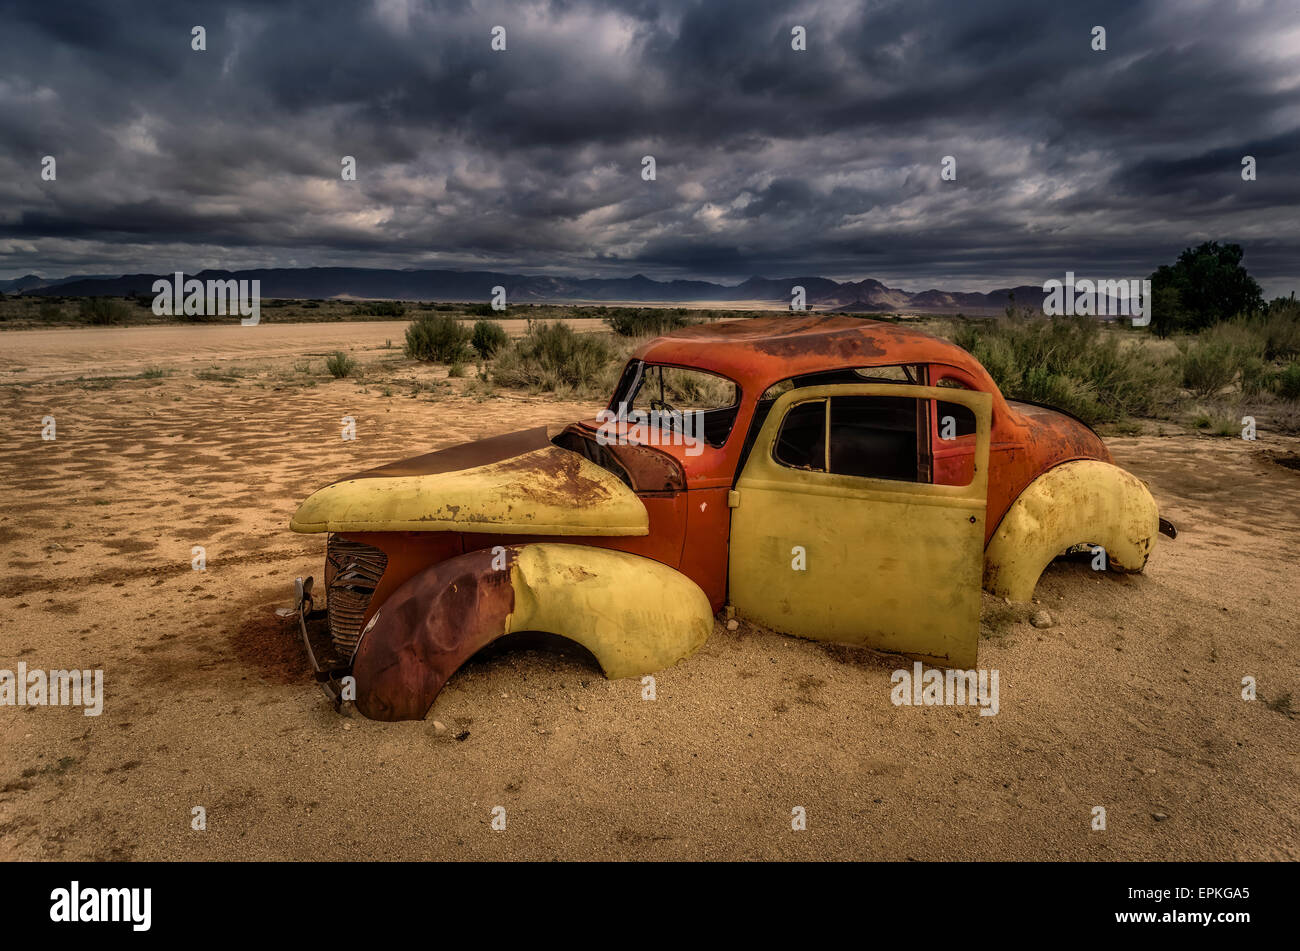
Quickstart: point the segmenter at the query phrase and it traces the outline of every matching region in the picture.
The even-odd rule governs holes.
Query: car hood
[[[648,534],[648,514],[640,499],[619,477],[578,454],[551,443],[552,429],[541,427],[455,446],[363,472],[318,490],[303,502],[289,525],[296,532],[453,531],[476,533],[572,536],[635,536]]]

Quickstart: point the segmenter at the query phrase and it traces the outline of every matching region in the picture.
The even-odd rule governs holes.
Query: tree
[[[1162,265],[1152,275],[1153,329],[1162,336],[1176,330],[1197,331],[1238,314],[1256,311],[1263,306],[1262,292],[1258,284],[1241,264],[1244,253],[1240,245],[1210,241],[1193,248],[1186,248],[1173,265]]]

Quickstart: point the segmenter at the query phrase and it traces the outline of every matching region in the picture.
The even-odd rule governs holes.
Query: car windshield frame
[[[703,438],[705,445],[712,449],[719,450],[725,447],[731,438],[744,398],[741,384],[725,374],[695,366],[666,362],[653,362],[634,357],[629,360],[617,382],[607,410],[619,422],[628,423],[628,412],[648,412],[633,405],[644,384],[650,379],[649,370],[657,368],[661,371],[660,379],[662,388],[662,369],[673,369],[687,371],[713,377],[732,386],[734,394],[733,401],[725,406],[699,410],[676,410],[678,414],[685,412],[698,412],[705,415],[715,413],[730,413],[730,418],[726,431],[719,440],[709,438],[707,424]],[[660,418],[668,423],[668,428],[680,430],[680,418],[665,412]]]

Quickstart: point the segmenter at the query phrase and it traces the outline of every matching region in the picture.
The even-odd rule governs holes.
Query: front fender
[[[538,543],[470,552],[435,565],[405,582],[377,609],[361,639],[353,664],[357,708],[367,717],[383,720],[422,719],[451,675],[477,651],[503,635],[524,631],[541,631],[566,637],[589,649],[609,678],[638,677],[670,666],[698,649],[712,630],[713,616],[707,596],[691,579],[662,563],[621,551],[557,543]]]
[[[1045,472],[1024,489],[1006,513],[985,550],[984,588],[994,594],[1021,602],[1030,600],[1040,575],[1051,561],[1072,546],[1086,544],[1103,546],[1109,566],[1121,571],[1140,571],[1145,565],[1160,529],[1156,503],[1145,484],[1119,466],[1091,459],[1063,463]]]

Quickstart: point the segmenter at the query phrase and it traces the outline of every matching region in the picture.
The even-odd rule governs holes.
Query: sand
[[[979,665],[1000,670],[1000,713],[982,718],[973,707],[895,707],[888,698],[896,659],[719,623],[699,654],[657,676],[657,700],[643,700],[638,681],[608,681],[581,652],[521,647],[477,659],[453,677],[426,722],[387,724],[336,714],[309,679],[294,629],[277,617],[296,575],[321,574],[325,537],[293,535],[286,525],[297,503],[320,484],[365,467],[472,438],[589,415],[596,406],[513,393],[477,399],[442,370],[410,366],[382,343],[400,338],[403,323],[264,327],[256,339],[238,326],[0,333],[0,404],[6,424],[0,474],[0,668],[103,668],[106,697],[101,717],[62,707],[0,707],[0,857],[38,859],[1300,859],[1300,741],[1288,698],[1300,689],[1296,620],[1300,617],[1300,472],[1275,463],[1300,445],[1264,432],[1256,444],[1183,432],[1109,440],[1118,461],[1146,480],[1181,536],[1162,541],[1142,576],[1099,575],[1080,562],[1053,565],[1029,607],[986,598]],[[342,347],[359,353],[368,374],[361,381],[329,379],[318,355]],[[160,378],[100,380],[107,372],[136,374],[154,366],[171,372]],[[1058,623],[1039,631],[1026,619],[1044,607]],[[341,416],[356,418],[357,441],[340,439]],[[39,438],[44,415],[56,416],[57,441]],[[1240,698],[1245,676],[1256,677],[1260,700]],[[191,570],[192,547],[206,548],[206,571]],[[1106,808],[1107,829],[1091,830],[1094,806]],[[807,830],[791,830],[794,807],[806,810]],[[506,830],[492,830],[493,807],[505,807]],[[206,810],[206,830],[191,828],[194,806]]]

